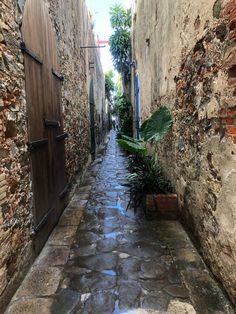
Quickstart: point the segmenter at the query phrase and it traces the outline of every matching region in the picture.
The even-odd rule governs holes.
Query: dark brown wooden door
[[[47,239],[53,227],[56,223],[65,205],[66,182],[65,163],[65,147],[64,142],[66,134],[63,133],[63,127],[61,107],[61,82],[62,78],[59,74],[59,64],[57,56],[56,41],[55,36],[49,14],[43,0],[27,0],[25,7],[22,28],[22,35],[23,39],[22,48],[24,55],[26,86],[27,112],[28,118],[28,137],[31,159],[34,207],[34,221],[35,249],[38,254]]]

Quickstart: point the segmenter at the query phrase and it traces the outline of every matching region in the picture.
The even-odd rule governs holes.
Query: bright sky
[[[98,35],[100,40],[108,40],[112,32],[112,30],[110,24],[110,18],[109,13],[110,7],[116,3],[121,4],[122,4],[127,8],[131,7],[131,4],[132,0],[86,0],[89,11],[92,13],[95,24],[94,31],[96,35]],[[101,59],[103,67],[103,70],[106,71],[113,68],[111,57],[111,55],[109,51],[109,45],[106,45],[106,48],[102,48],[100,49],[101,53]]]

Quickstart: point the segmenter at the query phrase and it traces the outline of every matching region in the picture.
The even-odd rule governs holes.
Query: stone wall
[[[84,166],[88,161],[88,157],[90,150],[90,137],[89,102],[88,98],[90,82],[93,78],[94,86],[97,132],[97,144],[101,144],[102,140],[102,122],[102,112],[104,107],[105,89],[104,77],[97,49],[88,49],[79,47],[95,45],[94,34],[93,34],[91,17],[86,7],[85,0],[72,0],[68,1],[60,0],[47,0],[48,5],[57,34],[59,55],[61,63],[61,71],[65,78],[62,89],[63,108],[65,117],[64,122],[65,131],[70,135],[66,145],[67,170],[70,180],[73,179],[75,173],[80,173]]]
[[[23,266],[26,258],[30,263],[31,255],[30,229],[32,214],[31,216],[32,202],[29,159],[26,146],[27,138],[26,113],[26,106],[24,86],[24,74],[23,57],[19,49],[19,45],[21,36],[19,27],[21,13],[15,1],[6,1],[0,0],[0,13],[1,17],[0,24],[0,309],[4,307],[6,301],[13,293],[21,272],[23,273]]]
[[[35,257],[30,235],[33,216],[32,211],[33,198],[29,154],[27,150],[27,125],[23,55],[19,48],[21,37],[20,28],[25,0],[0,0],[0,311],[1,313],[17,287],[25,272]],[[102,119],[104,92],[104,79],[97,50],[90,51],[79,47],[94,44],[94,39],[90,17],[85,4],[85,0],[48,0],[47,4],[56,32],[58,44],[58,53],[61,64],[61,71],[65,79],[62,88],[62,100],[65,130],[69,135],[66,145],[66,165],[68,182],[73,183],[78,175],[84,170],[90,158],[89,151],[90,144],[89,125],[89,106],[88,95],[89,83],[93,75],[95,86],[98,131],[104,135]],[[96,75],[89,69],[89,61],[92,57],[95,61]],[[102,134],[97,141],[102,142]]]
[[[137,0],[135,4],[133,42],[134,58],[137,62],[136,70],[140,78],[140,108],[142,121],[162,104],[167,105],[172,111],[174,122],[172,131],[156,148],[158,157],[164,165],[167,175],[171,180],[178,194],[180,207],[181,215],[199,243],[203,256],[214,273],[223,284],[234,303],[236,299],[236,196],[236,109],[235,103],[236,91],[236,1],[206,0],[191,1],[183,0],[153,0],[145,1]]]
[[[90,82],[93,82],[94,93],[95,113],[95,126],[96,142],[97,152],[100,149],[102,144],[108,128],[107,113],[105,101],[105,80],[102,68],[100,61],[100,53],[99,49],[89,49],[89,55],[90,69],[89,82],[88,87],[90,86]],[[94,38],[93,33],[90,39],[90,44],[96,46],[97,44]]]

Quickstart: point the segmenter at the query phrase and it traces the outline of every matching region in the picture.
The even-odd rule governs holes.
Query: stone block
[[[172,251],[172,254],[175,262],[179,270],[184,270],[188,269],[192,270],[197,269],[205,269],[206,266],[200,256],[196,250],[190,247],[186,247],[188,248],[182,248]]]
[[[53,303],[53,299],[43,298],[34,298],[32,299],[20,300],[16,302],[10,304],[10,305],[5,314],[33,314],[31,313],[38,314],[51,314],[51,307]]]
[[[207,118],[210,119],[211,119],[218,116],[219,106],[219,104],[216,98],[214,97],[213,97],[210,102],[206,105],[206,110]]]
[[[74,208],[66,208],[63,214],[60,219],[59,224],[61,226],[77,226],[80,224],[83,214],[83,210],[78,209]]]
[[[77,188],[75,192],[77,194],[86,194],[90,193],[92,187],[90,186],[92,185],[88,185],[86,186],[82,186]]]
[[[66,264],[68,260],[69,254],[69,248],[62,246],[64,247],[54,246],[46,246],[44,248],[35,262],[35,265],[40,265],[42,266],[46,265],[51,266],[62,266]]]
[[[191,300],[197,313],[204,313],[207,308],[208,313],[226,313],[231,314],[235,313],[231,305],[218,285],[213,279],[207,270],[183,270],[182,275],[186,286],[191,296]],[[221,300],[221,302],[218,301]]]
[[[14,296],[14,300],[24,297],[36,297],[49,296],[55,294],[59,285],[61,278],[62,272],[59,268],[39,265],[32,267],[22,284]]]
[[[4,180],[5,181],[6,176],[3,172],[1,175],[0,173],[0,182],[1,184]],[[0,184],[0,186],[1,186],[1,185]]]
[[[58,293],[56,295],[53,304],[51,308],[51,313],[59,314],[68,313],[73,313],[73,311],[76,306],[80,301],[80,294],[73,290],[67,289],[60,289]]]
[[[69,203],[68,207],[75,208],[83,207],[85,208],[88,202],[88,200],[84,200],[79,198],[80,199],[76,198],[72,198],[71,202]]]
[[[189,297],[188,291],[185,287],[184,285],[179,285],[173,284],[175,285],[170,285],[166,286],[163,290],[168,294],[173,297],[177,298],[181,298],[186,299]]]
[[[182,313],[189,314],[196,314],[196,312],[192,305],[186,302],[184,302],[177,300],[171,300],[168,307],[167,312],[167,313],[172,314],[178,314]]]
[[[4,192],[0,193],[0,204],[3,204],[6,200],[7,194],[5,190]]]
[[[1,187],[0,188],[0,198],[1,200],[1,195],[7,192],[8,187],[5,185]]]
[[[8,282],[7,281],[7,272],[6,265],[4,265],[4,266],[0,268],[0,295],[2,294],[6,287]]]
[[[49,239],[48,244],[51,245],[61,246],[65,245],[66,246],[70,246],[72,243],[76,234],[77,226],[59,226],[55,228],[52,234]]]

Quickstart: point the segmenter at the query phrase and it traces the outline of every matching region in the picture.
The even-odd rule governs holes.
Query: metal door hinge
[[[48,140],[49,139],[45,138],[40,140],[29,142],[27,144],[29,152],[30,151],[34,151],[35,149],[45,145],[48,144]]]
[[[34,60],[41,65],[43,65],[43,60],[39,58],[36,54],[29,49],[24,42],[21,42],[20,45],[20,49]]]
[[[40,232],[46,223],[49,215],[54,211],[54,207],[53,209],[50,209],[44,216],[38,224],[34,227],[33,226],[33,230],[31,232],[31,236],[36,236],[38,232]]]
[[[63,82],[64,80],[64,76],[63,76],[53,69],[52,70],[52,74],[58,79]]]
[[[62,134],[61,134],[57,136],[56,135],[56,140],[59,142],[67,138],[68,138],[68,133],[64,133]]]
[[[45,127],[56,127],[54,128],[60,127],[60,121],[54,120],[44,119],[44,123]]]

